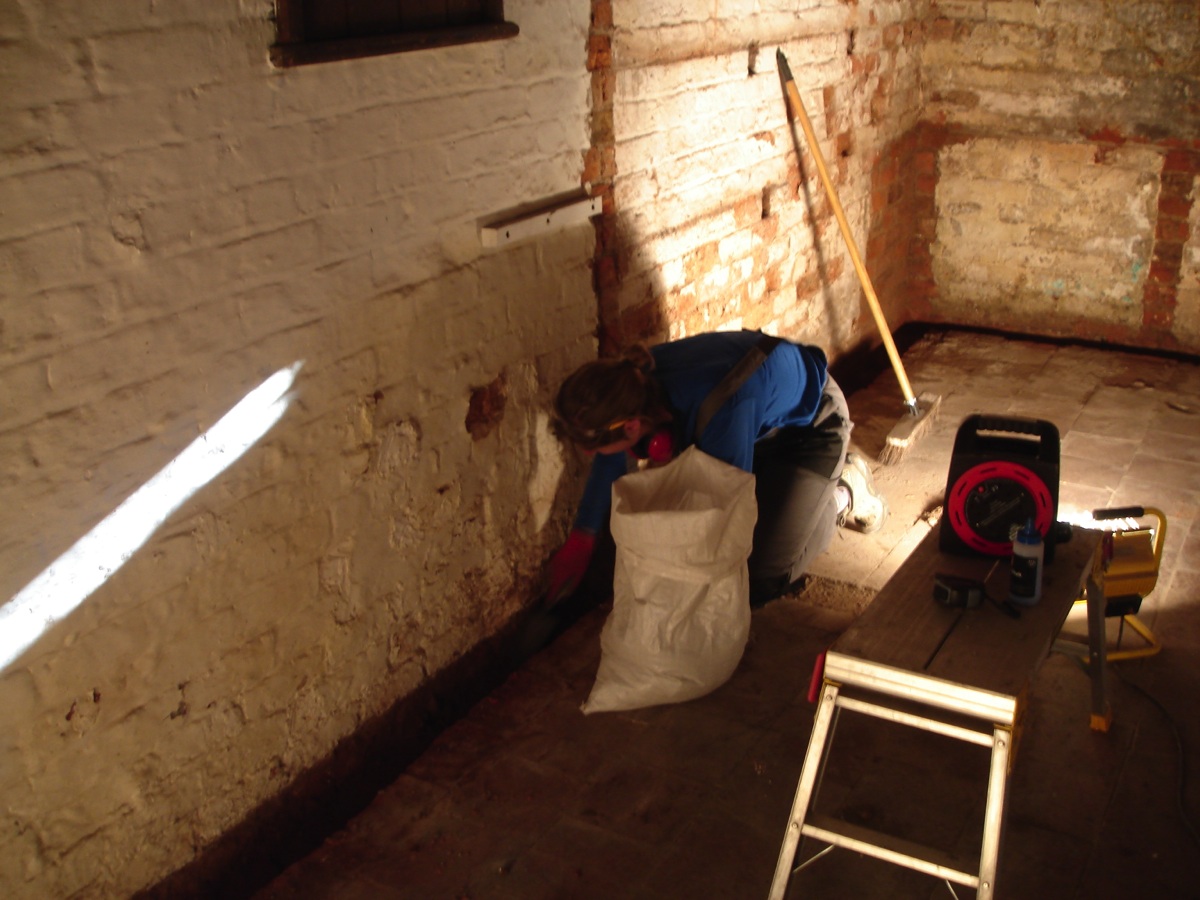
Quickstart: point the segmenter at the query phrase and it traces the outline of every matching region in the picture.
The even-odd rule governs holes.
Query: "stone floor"
[[[1140,615],[1164,645],[1156,656],[1111,664],[1112,727],[1107,734],[1089,730],[1089,681],[1077,660],[1052,654],[1035,681],[1015,761],[997,890],[1001,898],[1200,898],[1200,791],[1196,779],[1200,754],[1200,656],[1200,365],[1156,357],[958,332],[926,336],[904,356],[914,388],[943,396],[939,420],[897,464],[875,467],[893,514],[878,534],[840,533],[805,589],[753,613],[751,641],[733,678],[714,693],[689,703],[620,713],[581,714],[596,673],[605,608],[586,615],[445,733],[358,817],[257,894],[263,900],[294,898],[488,898],[494,900],[766,897],[813,719],[806,697],[814,660],[860,612],[909,550],[937,522],[955,431],[970,412],[1016,414],[1051,420],[1062,434],[1060,519],[1103,505],[1147,505],[1164,509],[1169,521],[1162,569]],[[846,713],[818,800],[822,807],[874,828],[959,850],[979,845],[987,750]],[[945,882],[838,849],[793,876],[789,898],[930,898],[951,896]],[[903,410],[890,372],[850,397],[857,446],[874,460]],[[1075,612],[1065,630],[1083,632],[1082,616]]]

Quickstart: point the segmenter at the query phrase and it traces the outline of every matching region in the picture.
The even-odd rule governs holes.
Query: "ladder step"
[[[978,888],[979,880],[977,871],[969,871],[968,866],[978,866],[978,860],[963,859],[952,854],[825,815],[812,815],[801,828],[802,835],[973,888]]]

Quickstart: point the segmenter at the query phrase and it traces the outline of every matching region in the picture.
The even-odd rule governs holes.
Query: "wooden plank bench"
[[[1076,529],[1070,541],[1055,548],[1054,561],[1046,565],[1042,598],[1036,606],[1020,608],[1020,618],[1012,618],[990,601],[972,609],[950,609],[933,600],[934,575],[944,573],[986,582],[990,597],[1007,597],[1007,560],[945,555],[939,549],[936,528],[918,546],[863,613],[826,654],[820,698],[769,896],[773,900],[784,900],[802,837],[846,848],[976,889],[979,900],[993,897],[1013,739],[1032,680],[1045,659],[1075,599],[1087,591],[1093,729],[1107,730],[1110,718],[1106,695],[1103,579],[1099,559],[1101,532]],[[839,710],[848,710],[992,748],[980,859],[961,861],[944,852],[813,812],[819,776],[831,746]]]

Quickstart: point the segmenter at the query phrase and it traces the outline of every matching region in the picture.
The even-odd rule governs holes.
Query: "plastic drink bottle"
[[[1016,534],[1013,541],[1010,578],[1010,602],[1031,607],[1038,602],[1041,595],[1044,558],[1044,542],[1031,517]]]

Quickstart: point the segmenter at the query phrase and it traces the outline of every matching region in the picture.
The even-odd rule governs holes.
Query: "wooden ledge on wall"
[[[501,212],[478,223],[480,239],[483,246],[490,248],[538,236],[557,229],[580,223],[602,213],[602,199],[590,195],[589,185],[579,189],[565,192],[535,201]]]

